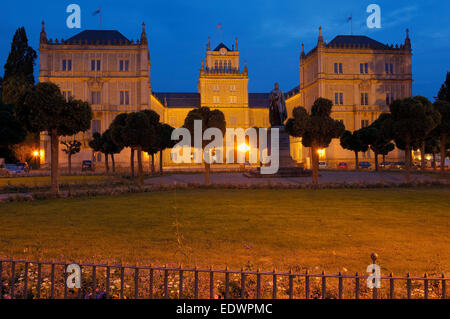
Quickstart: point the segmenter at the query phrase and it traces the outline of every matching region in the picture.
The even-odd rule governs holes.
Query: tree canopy
[[[286,130],[289,135],[302,138],[302,144],[306,147],[311,147],[311,152],[313,171],[313,183],[318,184],[318,156],[317,151],[321,148],[325,148],[329,146],[333,138],[340,138],[345,131],[345,128],[342,122],[335,120],[330,117],[333,105],[332,101],[324,98],[319,98],[313,103],[310,116],[304,107],[296,107],[293,111],[293,117],[288,120],[286,124]]]
[[[16,119],[14,115],[12,106],[4,105],[0,100],[0,147],[6,147],[23,142],[25,139],[27,134],[21,123]]]
[[[438,93],[437,99],[440,100],[450,102],[450,72],[447,72],[445,81],[442,85]]]

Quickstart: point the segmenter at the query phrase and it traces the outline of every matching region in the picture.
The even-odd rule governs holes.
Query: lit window
[[[91,71],[100,71],[101,67],[101,61],[98,59],[94,59],[92,60],[91,61]]]
[[[368,102],[368,93],[361,93],[361,105],[366,105],[370,104]]]
[[[129,97],[129,91],[120,91],[120,105],[128,105],[130,104]]]
[[[386,105],[390,105],[393,101],[394,100],[394,96],[393,93],[386,93]]]
[[[64,91],[62,91],[62,95],[63,95],[66,101],[68,101],[72,96],[72,91],[66,90]]]
[[[341,92],[336,92],[335,95],[335,103],[333,104],[337,105],[341,105],[345,104],[343,102],[343,93]]]
[[[72,69],[72,60],[68,59],[63,59],[62,62],[62,71],[71,71]]]
[[[129,60],[120,60],[119,63],[119,70],[122,72],[128,72],[129,70]]]
[[[361,63],[360,66],[360,74],[368,74],[368,63]]]
[[[91,104],[96,105],[102,104],[101,103],[101,92],[97,91],[93,92],[91,92]]]

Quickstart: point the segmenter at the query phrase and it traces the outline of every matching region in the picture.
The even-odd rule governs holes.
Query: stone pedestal
[[[304,169],[303,167],[297,166],[296,162],[293,160],[290,154],[290,140],[289,136],[285,130],[283,126],[278,126],[272,127],[268,130],[268,138],[267,138],[269,153],[271,149],[271,131],[274,127],[279,129],[279,136],[278,141],[274,142],[278,144],[279,154],[279,169],[277,173],[269,175],[260,173],[260,167],[245,174],[245,176],[250,177],[268,178],[275,177],[294,177],[307,176],[311,175],[311,172]]]

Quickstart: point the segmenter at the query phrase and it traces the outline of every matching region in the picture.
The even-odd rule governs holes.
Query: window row
[[[369,63],[360,63],[360,74],[368,74],[369,72]],[[337,74],[343,74],[343,64],[341,63],[334,63],[334,73]],[[394,74],[394,65],[391,63],[386,63],[385,66],[385,74]]]
[[[122,105],[130,105],[130,94],[128,90],[121,90],[119,93],[119,104]],[[102,104],[101,93],[100,91],[92,91],[91,94],[90,99],[90,103],[93,105],[98,105]],[[68,100],[73,97],[72,91],[68,90],[63,90],[61,93],[66,100]]]
[[[129,70],[129,60],[125,59],[120,59],[119,62],[118,68],[120,72],[128,72]],[[68,59],[63,59],[61,62],[61,70],[64,71],[72,71],[72,60]],[[93,71],[101,71],[101,60],[99,59],[91,59],[90,70]]]
[[[229,99],[229,103],[232,104],[236,104],[237,102],[237,96],[230,96]],[[220,97],[218,96],[213,96],[213,103],[215,104],[219,104],[220,102]]]
[[[231,60],[215,60],[214,65],[215,69],[231,69],[232,63],[231,65]]]
[[[220,86],[218,85],[214,85],[212,89],[214,93],[215,92],[219,92],[220,90]],[[232,92],[236,92],[236,86],[234,85],[230,85],[229,87],[229,91]]]
[[[343,92],[335,92],[334,95],[334,105],[344,105],[344,96]],[[369,105],[369,94],[365,92],[360,95],[361,96],[360,105]],[[386,105],[390,105],[394,100],[394,94],[389,92],[384,96],[386,96],[386,100],[385,101]]]

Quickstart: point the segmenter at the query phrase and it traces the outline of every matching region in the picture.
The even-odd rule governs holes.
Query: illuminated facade
[[[336,37],[328,43],[323,39],[321,27],[319,30],[318,45],[306,54],[302,44],[299,67],[300,79],[300,86],[287,93],[285,99],[289,117],[294,107],[303,105],[309,111],[313,103],[318,97],[324,97],[333,101],[332,117],[343,122],[347,130],[353,131],[369,125],[378,118],[381,113],[389,111],[389,104],[395,99],[408,97],[412,95],[411,47],[408,30],[404,44],[398,45],[386,45],[365,36],[341,35]],[[328,167],[335,168],[338,162],[343,161],[354,164],[354,153],[341,147],[338,139],[334,139],[327,149],[321,150],[320,159],[326,162]],[[302,162],[308,166],[310,162],[310,150],[302,147],[301,139],[291,138],[291,155],[298,162]],[[374,163],[374,156],[373,152],[360,153],[360,159]],[[395,160],[403,156],[400,150],[396,149],[388,155],[388,159]]]
[[[269,127],[268,93],[248,93],[248,71],[246,62],[241,64],[237,38],[231,49],[222,42],[212,50],[209,38],[206,47],[206,53],[199,70],[198,91],[188,93],[152,92],[151,85],[149,48],[144,24],[139,41],[130,41],[117,31],[86,30],[67,40],[48,40],[43,24],[40,41],[40,81],[50,81],[56,83],[66,97],[72,96],[78,99],[89,101],[92,105],[94,116],[90,131],[65,139],[76,138],[83,143],[82,151],[73,158],[75,165],[86,159],[94,159],[98,162],[102,162],[101,154],[94,154],[87,144],[94,132],[104,132],[118,113],[150,109],[156,111],[164,122],[174,127],[181,127],[187,114],[193,108],[205,106],[223,111],[229,128]],[[371,124],[383,112],[388,111],[388,105],[392,99],[411,96],[411,45],[408,34],[404,44],[393,46],[385,45],[365,36],[338,36],[328,43],[324,41],[320,30],[317,46],[306,54],[302,45],[300,60],[300,86],[286,93],[286,104],[289,116],[295,106],[305,106],[308,110],[317,97],[326,97],[334,102],[332,117],[343,121],[347,129],[352,131]],[[325,150],[321,150],[321,159],[328,162],[331,168],[340,161],[353,162],[353,153],[342,149],[337,139]],[[296,161],[309,167],[310,151],[303,148],[299,139],[291,138],[291,154]],[[118,165],[128,166],[129,150],[125,149],[116,159]],[[44,133],[41,139],[41,148],[44,154],[49,152],[49,141]],[[170,151],[165,151],[163,157],[164,165],[171,165]],[[361,155],[362,160],[374,161],[369,152]],[[67,157],[61,151],[60,158],[62,166],[66,165]],[[400,153],[396,150],[390,154],[390,158],[398,158]],[[41,163],[48,163],[49,156],[42,156]]]

